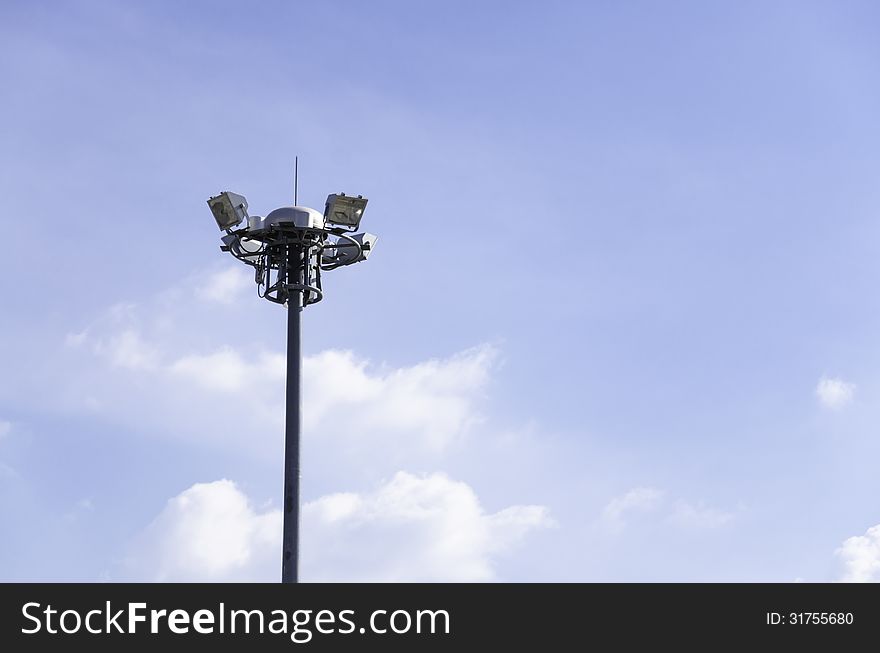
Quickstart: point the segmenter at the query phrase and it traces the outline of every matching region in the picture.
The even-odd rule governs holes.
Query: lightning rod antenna
[[[294,191],[294,205],[297,206],[298,204],[298,155],[295,158],[295,168]]]

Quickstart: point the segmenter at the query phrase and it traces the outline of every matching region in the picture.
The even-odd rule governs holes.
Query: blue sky
[[[368,263],[326,275],[326,300],[305,313],[304,578],[314,580],[786,581],[873,580],[880,574],[879,377],[878,236],[880,113],[878,10],[872,2],[400,3],[6,3],[1,10],[0,180],[8,247],[0,260],[3,306],[0,322],[0,578],[7,580],[276,579],[285,313],[257,296],[245,273],[224,256],[205,199],[226,188],[246,195],[255,214],[292,202],[292,157],[300,156],[300,202],[320,208],[326,193],[344,191],[369,197],[364,227],[381,238]]]

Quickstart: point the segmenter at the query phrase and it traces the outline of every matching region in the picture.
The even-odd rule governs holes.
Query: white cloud
[[[4,438],[11,432],[12,428],[12,424],[8,421],[0,420],[0,439]]]
[[[847,382],[839,378],[832,378],[822,377],[819,381],[815,390],[816,395],[820,403],[826,407],[835,410],[840,409],[851,403],[856,388],[855,384]]]
[[[880,525],[875,525],[867,530],[864,535],[851,537],[844,541],[840,548],[836,550],[836,554],[843,562],[845,570],[840,580],[844,582],[880,582]]]
[[[141,536],[127,562],[128,571],[137,578],[153,581],[221,581],[276,580],[269,573],[271,560],[280,560],[281,514],[277,509],[260,513],[253,508],[247,498],[232,481],[226,479],[209,483],[198,483],[170,500],[162,511]]]
[[[440,451],[481,420],[476,407],[488,382],[490,370],[497,356],[496,350],[488,345],[465,351],[444,360],[436,359],[414,365],[390,370],[372,370],[369,361],[357,357],[352,352],[331,350],[306,358],[303,365],[304,378],[305,428],[324,431],[331,423],[339,435],[368,433],[381,440],[394,439],[410,443],[414,440],[431,450]]]
[[[216,272],[207,272],[198,277],[202,282],[197,286],[195,291],[197,296],[204,300],[220,304],[229,305],[241,297],[246,290],[255,288],[252,268],[245,268],[242,264],[237,264]]]
[[[485,581],[495,578],[493,564],[496,556],[519,542],[529,531],[553,524],[543,506],[512,506],[493,514],[485,513],[476,495],[469,485],[438,473],[422,477],[399,471],[392,479],[371,493],[360,495],[347,493],[325,496],[304,507],[304,532],[309,532],[303,567],[315,581]]]
[[[494,564],[496,557],[511,548],[533,529],[553,524],[542,506],[512,506],[493,514],[485,513],[471,487],[439,473],[421,477],[401,472],[369,494],[343,493],[327,495],[304,506],[302,518],[303,552],[301,571],[304,580],[342,581],[483,581],[495,578]],[[142,535],[127,563],[128,572],[139,578],[161,581],[275,581],[279,575],[281,519],[280,510],[256,511],[239,487],[227,479],[210,483],[197,484],[172,499]]]
[[[622,495],[611,499],[605,507],[602,514],[603,521],[608,525],[617,528],[623,526],[626,514],[632,512],[647,512],[656,509],[660,504],[664,496],[664,491],[651,487],[636,487]]]

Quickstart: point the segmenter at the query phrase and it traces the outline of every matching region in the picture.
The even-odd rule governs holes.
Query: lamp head
[[[329,195],[326,200],[324,216],[327,223],[333,224],[344,227],[352,231],[357,230],[368,200],[360,196],[354,197],[340,193]]]
[[[366,260],[372,252],[378,237],[372,234],[366,233],[357,233],[347,237],[356,241],[360,246],[360,253],[357,247],[350,243],[346,244],[346,238],[340,238],[332,245],[325,248],[322,258],[322,263],[340,266],[347,265]]]
[[[219,228],[222,230],[232,229],[248,218],[247,209],[248,205],[245,197],[231,192],[226,191],[206,201],[213,214]]]

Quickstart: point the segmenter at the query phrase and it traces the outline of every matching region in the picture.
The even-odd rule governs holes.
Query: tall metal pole
[[[286,283],[291,284],[300,284],[300,288],[288,290],[288,312],[285,447],[284,464],[284,498],[282,583],[298,583],[299,508],[300,500],[300,442],[301,420],[301,321],[303,306],[303,272],[305,259],[302,247],[297,245],[289,245],[288,250],[287,273]]]

